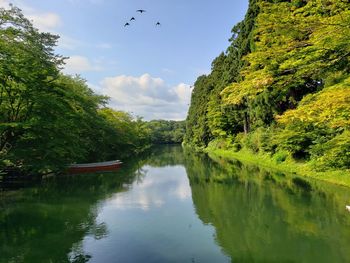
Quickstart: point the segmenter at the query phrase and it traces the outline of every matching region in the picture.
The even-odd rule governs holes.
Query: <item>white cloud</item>
[[[5,0],[0,0],[0,7],[3,8],[7,8],[9,5],[9,1]]]
[[[184,167],[181,166],[171,167],[153,168],[149,166],[144,166],[143,169],[151,169],[151,173],[142,178],[142,183],[134,182],[128,191],[115,194],[108,202],[111,207],[122,210],[135,209],[140,209],[144,211],[150,211],[148,210],[159,208],[167,204],[169,200],[174,201],[174,200],[185,201],[191,198],[191,190],[188,179],[185,175],[186,173]]]
[[[189,101],[191,93],[190,91],[189,93],[190,86],[182,83],[180,84],[174,88],[174,91],[182,101]]]
[[[87,58],[83,56],[79,56],[75,55],[77,56],[72,56],[64,62],[66,62],[65,68],[64,66],[64,71],[69,74],[78,74],[83,72],[94,71],[99,71],[103,69],[98,65],[96,65],[93,63]]]
[[[62,25],[62,21],[59,15],[55,13],[49,12],[40,12],[37,10],[25,4],[23,1],[19,0],[15,0],[11,1],[7,0],[0,0],[0,7],[7,8],[9,8],[9,4],[12,3],[16,6],[18,6],[23,12],[26,17],[33,22],[33,25],[39,29],[41,31],[51,31],[57,28]]]
[[[80,41],[76,39],[69,37],[65,35],[61,34],[59,39],[58,42],[58,46],[61,48],[70,50],[74,50],[78,48],[80,46],[84,44]]]
[[[32,21],[33,25],[41,31],[60,35],[58,42],[58,47],[64,49],[73,50],[77,48],[82,45],[81,41],[75,39],[67,36],[59,32],[58,33],[58,28],[62,26],[63,24],[61,17],[57,14],[52,12],[43,12],[34,8],[31,6],[29,6],[21,0],[0,0],[0,7],[8,8],[10,3],[12,3],[23,11],[23,13],[28,19]]]
[[[51,31],[56,28],[62,25],[62,22],[60,16],[54,13],[36,13],[38,14],[34,14],[28,15],[28,19],[33,21],[34,26],[38,28],[41,31]]]
[[[103,94],[111,97],[111,105],[117,109],[131,112],[146,119],[165,119],[182,120],[186,118],[187,111],[190,100],[191,92],[190,86],[183,83],[173,86],[168,85],[160,78],[155,78],[148,74],[145,74],[139,77],[129,76],[124,75],[106,78],[101,83],[101,90]]]

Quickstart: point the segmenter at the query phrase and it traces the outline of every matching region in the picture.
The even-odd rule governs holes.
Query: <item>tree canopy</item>
[[[196,82],[189,113],[185,142],[198,147],[206,147],[211,141],[222,140],[226,143],[259,151],[265,151],[274,154],[280,151],[287,151],[295,158],[303,158],[309,160],[325,160],[328,153],[339,146],[338,153],[346,154],[350,149],[343,134],[349,130],[350,67],[350,6],[347,0],[331,1],[312,0],[308,1],[297,0],[285,1],[251,0],[245,19],[234,27],[230,47],[213,62],[212,73],[197,80],[205,78],[207,82],[200,81]],[[323,162],[324,166],[350,168],[333,160],[333,162]],[[328,143],[328,150],[318,146],[322,143]],[[332,156],[336,159],[341,157]]]
[[[69,163],[82,162],[92,162],[126,157],[129,154],[137,153],[148,147],[150,143],[150,132],[140,118],[135,118],[127,113],[114,110],[106,107],[107,97],[96,94],[87,86],[86,81],[78,76],[71,76],[65,75],[60,71],[64,63],[64,58],[54,52],[58,37],[49,33],[39,32],[17,7],[11,6],[10,9],[0,8],[0,137],[0,168],[16,168],[30,174],[42,174],[49,171],[63,171]]]

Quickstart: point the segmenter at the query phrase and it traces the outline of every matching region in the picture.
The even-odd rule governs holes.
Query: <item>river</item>
[[[202,154],[196,154],[176,146],[163,146],[155,149],[141,157],[127,160],[121,169],[114,173],[75,176],[48,180],[40,185],[21,190],[11,194],[3,194],[0,198],[0,262],[185,262],[350,262],[350,213],[345,210],[345,205],[350,203],[350,190],[346,188],[314,181],[306,181],[293,176],[269,171],[240,163]]]

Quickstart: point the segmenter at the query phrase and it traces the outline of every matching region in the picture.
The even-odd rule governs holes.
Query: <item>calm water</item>
[[[301,181],[290,176],[273,173],[236,162],[185,152],[179,147],[161,147],[141,158],[127,161],[121,170],[113,174],[79,176],[49,181],[40,186],[28,189],[0,198],[0,262],[185,262],[350,262],[350,213],[345,211],[345,205],[350,203],[350,189],[314,182]]]

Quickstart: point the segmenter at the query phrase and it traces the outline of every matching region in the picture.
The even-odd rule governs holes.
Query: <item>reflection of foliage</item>
[[[94,237],[96,240],[103,239],[103,238],[108,236],[108,232],[107,225],[105,223],[101,223],[97,225],[95,225],[90,229],[89,233],[94,236]]]
[[[91,256],[89,255],[84,255],[81,254],[74,256],[71,261],[73,263],[83,263],[88,262],[91,258]]]
[[[128,185],[133,182],[137,168],[145,162],[138,159],[130,159],[117,173],[93,174],[60,178],[45,181],[42,186],[23,190],[11,197],[0,199],[0,256],[0,262],[68,262],[67,255],[69,254],[69,260],[73,262],[87,262],[90,256],[83,253],[79,247],[84,236],[90,235],[96,239],[100,239],[108,236],[108,229],[104,222],[95,222],[99,209],[99,200],[103,200],[115,193],[127,190]]]
[[[118,172],[101,174],[76,176],[57,178],[50,178],[41,185],[33,188],[24,189],[14,196],[0,200],[1,211],[0,216],[0,262],[38,262],[39,257],[41,262],[68,262],[67,254],[71,262],[86,262],[90,256],[85,254],[81,247],[81,242],[86,235],[91,236],[96,239],[101,239],[108,235],[108,228],[104,223],[95,221],[99,210],[99,200],[103,200],[118,192],[127,191],[130,184],[136,180],[142,180],[148,170],[143,167],[147,164],[153,166],[179,165],[185,162],[181,146],[165,146],[163,147],[156,147],[151,151],[142,154],[136,158],[129,158]]]
[[[47,181],[43,186],[24,190],[14,199],[1,199],[0,226],[0,262],[40,262],[88,262],[92,257],[83,250],[82,241],[86,235],[100,240],[108,235],[108,226],[103,222],[97,222],[100,200],[104,200],[117,192],[127,191],[129,185],[136,180],[142,179],[146,171],[143,167],[149,165],[158,167],[172,165],[184,165],[190,181],[194,205],[199,218],[206,224],[214,225],[216,232],[216,241],[233,261],[244,262],[284,262],[288,260],[292,262],[346,262],[350,242],[350,218],[345,216],[344,205],[350,198],[350,194],[347,190],[318,182],[309,182],[313,191],[305,191],[299,182],[296,186],[294,176],[273,173],[235,161],[215,157],[211,158],[204,154],[195,154],[191,151],[177,146],[156,147],[142,157],[128,160],[117,173],[66,177]]]
[[[153,147],[154,148],[150,152],[146,158],[147,164],[154,167],[161,167],[167,165],[173,166],[176,165],[180,165],[184,163],[184,157],[181,146],[173,145],[167,145],[169,146],[165,146]]]
[[[134,174],[135,178],[135,180],[138,184],[142,183],[144,178],[146,175],[148,171],[148,170],[138,167]]]
[[[346,260],[350,243],[350,219],[344,217],[344,205],[350,198],[349,192],[345,189],[317,182],[300,182],[292,176],[280,174],[274,174],[252,166],[247,166],[241,163],[218,158],[213,162],[204,155],[195,155],[187,153],[185,163],[186,169],[191,183],[192,195],[197,214],[205,224],[212,224],[216,229],[217,242],[221,245],[226,253],[231,256],[233,261],[244,262],[280,262],[284,261],[299,262],[342,262]],[[312,187],[312,191],[305,189],[305,185]],[[310,251],[319,251],[314,254]]]
[[[74,263],[84,263],[89,261],[92,257],[93,256],[84,253],[83,250],[83,249],[80,244],[78,245],[74,245],[71,252],[70,252],[68,256],[69,260],[69,262]]]

